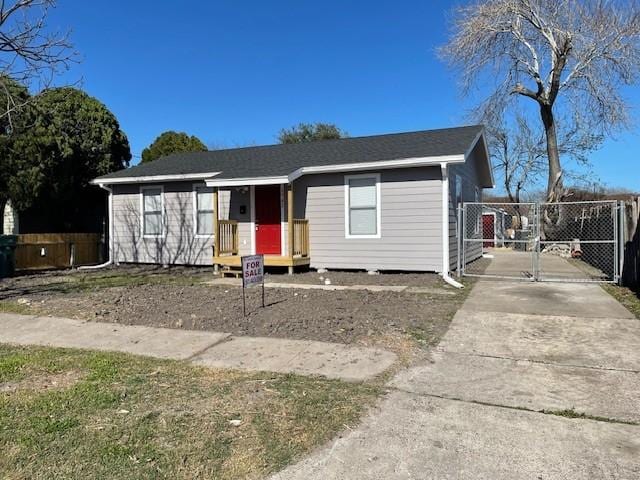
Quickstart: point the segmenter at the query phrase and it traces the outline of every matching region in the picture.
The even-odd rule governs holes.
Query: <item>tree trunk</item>
[[[564,195],[562,177],[562,171],[560,161],[555,120],[551,105],[541,104],[540,111],[543,124],[545,131],[549,170],[548,173],[547,198],[547,202],[556,202],[561,201]]]
[[[7,202],[6,200],[0,199],[0,235],[4,234],[4,215],[5,209]]]
[[[542,240],[547,240],[554,239],[557,233],[564,221],[563,208],[558,202],[561,202],[565,196],[563,185],[562,173],[558,148],[556,127],[553,113],[551,105],[541,103],[540,109],[542,121],[544,126],[547,143],[547,150],[549,169],[548,175],[547,198],[547,203],[557,205],[546,205],[541,212],[543,223],[540,235]]]

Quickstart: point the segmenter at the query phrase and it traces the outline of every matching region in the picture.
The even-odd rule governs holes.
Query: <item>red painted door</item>
[[[281,255],[281,212],[280,189],[280,185],[269,185],[265,186],[255,186],[255,193],[256,251],[257,254],[274,254]]]
[[[491,214],[483,214],[482,218],[483,222],[483,240],[484,238],[483,246],[486,248],[494,247],[495,227],[495,216]]]

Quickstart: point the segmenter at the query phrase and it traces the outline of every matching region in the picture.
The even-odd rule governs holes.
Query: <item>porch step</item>
[[[224,266],[220,271],[220,273],[221,277],[225,278],[226,277],[230,277],[241,278],[242,274],[242,272],[241,268],[239,268],[231,266]]]

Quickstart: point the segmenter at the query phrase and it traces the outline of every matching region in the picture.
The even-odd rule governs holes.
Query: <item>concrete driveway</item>
[[[440,345],[433,352],[429,363],[402,372],[389,383],[389,394],[358,428],[273,478],[280,479],[599,479],[640,479],[640,380],[640,322],[597,285],[482,281],[477,283]]]

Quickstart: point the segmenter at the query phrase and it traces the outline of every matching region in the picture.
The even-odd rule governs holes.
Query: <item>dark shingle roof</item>
[[[465,154],[474,140],[483,129],[478,125],[444,129],[390,134],[319,141],[307,143],[260,146],[201,152],[176,153],[145,164],[141,164],[100,177],[96,180],[163,175],[173,175],[221,172],[215,179],[267,177],[274,176],[285,176],[302,167],[336,165],[410,158]]]

